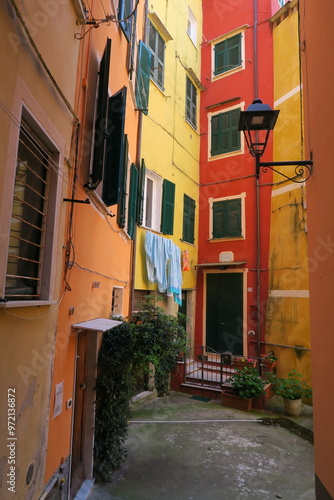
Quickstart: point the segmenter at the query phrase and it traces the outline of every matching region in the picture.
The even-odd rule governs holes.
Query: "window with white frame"
[[[124,289],[121,287],[114,286],[112,290],[112,299],[111,316],[114,317],[120,317],[124,314],[122,314],[123,302],[123,297]]]
[[[223,38],[217,41],[213,45],[213,55],[212,59],[213,67],[213,77],[218,77],[243,68],[244,66],[244,41],[243,32],[239,32]]]
[[[148,47],[150,48],[152,56],[151,59],[151,77],[154,82],[162,89],[164,88],[164,71],[165,49],[165,41],[151,21],[149,21],[148,26]]]
[[[197,91],[195,86],[191,80],[187,75],[186,77],[186,119],[196,130],[197,122]]]
[[[238,127],[240,112],[240,107],[228,110],[227,110],[209,115],[209,123],[210,135],[209,137],[211,142],[209,146],[210,157],[216,157],[225,154],[237,152],[241,150],[241,135]]]
[[[188,5],[188,14],[187,33],[188,35],[194,44],[196,45],[197,31],[197,21],[192,11]]]
[[[19,139],[11,215],[4,298],[9,301],[34,300],[50,300],[51,274],[57,187],[58,181],[57,176],[58,166],[56,162],[59,153],[51,142],[38,125],[34,123],[30,115],[23,108]]]
[[[160,231],[161,219],[162,192],[163,184],[163,179],[158,175],[151,171],[146,169],[145,185],[144,194],[144,202],[143,225],[148,228],[152,229],[156,231]]]
[[[210,239],[222,239],[245,238],[245,192],[240,195],[216,199],[209,199],[210,207]]]

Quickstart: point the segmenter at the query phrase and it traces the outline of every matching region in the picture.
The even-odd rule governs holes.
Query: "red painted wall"
[[[208,113],[227,110],[232,106],[245,104],[245,110],[256,96],[273,107],[273,63],[271,26],[269,20],[271,16],[271,0],[261,0],[258,10],[257,24],[254,29],[254,0],[231,2],[214,2],[203,0],[202,84],[206,89],[202,92],[200,118],[201,134],[200,167],[200,204],[199,227],[199,263],[214,263],[219,261],[219,253],[223,251],[233,251],[235,261],[246,261],[245,266],[248,270],[246,288],[253,291],[246,292],[248,322],[247,330],[255,330],[256,325],[250,319],[250,306],[256,306],[256,273],[257,263],[256,240],[256,194],[255,161],[246,150],[242,153],[209,161],[210,135]],[[245,206],[246,238],[242,240],[213,242],[209,242],[209,198],[218,198],[237,195],[246,192]],[[244,69],[216,80],[212,82],[212,41],[243,26],[245,45]],[[261,270],[261,290],[262,338],[264,333],[264,317],[268,283],[267,279],[271,186],[261,186],[260,191],[261,213],[260,221],[261,231]],[[196,324],[196,343],[202,344],[203,334],[203,311],[205,299],[203,295],[203,271],[198,268],[197,297],[198,302]],[[260,184],[271,183],[271,173],[261,174]],[[272,145],[269,143],[263,159],[267,161],[272,158]],[[248,355],[256,355],[256,344],[249,344]],[[257,32],[257,51],[254,55],[254,36]],[[254,89],[257,81],[258,92]]]

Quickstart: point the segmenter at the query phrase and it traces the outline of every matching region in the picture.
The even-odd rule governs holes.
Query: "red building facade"
[[[238,130],[239,115],[257,96],[273,107],[273,79],[272,34],[269,20],[272,14],[272,0],[255,1],[213,2],[203,0],[202,84],[205,88],[202,94],[200,115],[201,135],[200,170],[199,251],[197,280],[196,345],[204,345],[218,352],[229,351],[236,355],[259,356],[263,349],[266,303],[268,288],[268,259],[271,182],[271,173],[264,173],[256,180],[255,161],[249,153],[242,135]],[[272,146],[270,142],[263,158],[268,162],[272,157]]]

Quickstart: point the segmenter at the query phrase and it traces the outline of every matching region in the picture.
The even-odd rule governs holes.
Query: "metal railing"
[[[198,386],[217,388],[218,389],[222,387],[230,377],[234,374],[236,370],[246,366],[253,366],[259,370],[259,374],[262,375],[262,369],[265,365],[265,360],[271,356],[273,352],[267,354],[260,357],[253,357],[249,358],[242,355],[227,353],[221,353],[214,350],[208,346],[199,346],[191,348],[184,358],[184,383],[191,384]],[[253,360],[249,362],[239,362],[238,357]]]

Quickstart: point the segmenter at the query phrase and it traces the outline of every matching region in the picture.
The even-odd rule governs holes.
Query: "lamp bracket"
[[[256,158],[256,174],[258,179],[261,167],[265,173],[269,169],[275,172],[289,180],[296,183],[301,183],[305,182],[309,179],[312,174],[313,161],[311,160],[284,161],[280,162],[259,162],[259,155]],[[290,166],[294,166],[295,176],[289,176],[282,172],[276,169],[275,167],[288,167]]]

